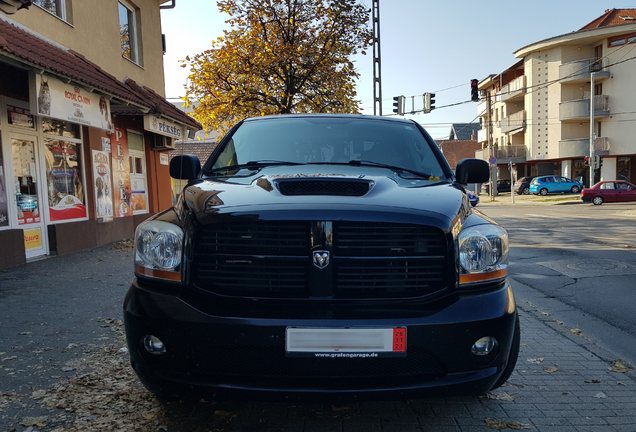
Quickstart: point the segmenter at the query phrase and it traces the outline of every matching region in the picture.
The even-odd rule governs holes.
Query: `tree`
[[[182,67],[190,67],[190,74],[185,96],[186,106],[194,106],[194,117],[208,130],[227,131],[236,121],[246,117],[277,114],[315,112],[327,113],[359,111],[354,82],[359,76],[350,58],[370,45],[373,35],[368,26],[369,10],[352,0],[218,0],[217,7],[231,17],[226,21],[232,29],[224,31],[224,35],[212,42],[212,48],[191,58],[186,58]]]

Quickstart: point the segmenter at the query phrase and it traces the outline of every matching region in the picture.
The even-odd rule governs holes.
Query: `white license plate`
[[[304,356],[334,358],[367,358],[387,356],[406,356],[406,328],[402,327],[390,328],[305,328],[287,327],[286,332],[286,355],[291,356]]]

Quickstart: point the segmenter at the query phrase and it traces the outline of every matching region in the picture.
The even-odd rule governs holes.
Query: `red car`
[[[589,188],[583,189],[581,196],[583,202],[591,202],[595,205],[600,205],[606,202],[621,202],[636,201],[636,186],[628,182],[620,180],[616,180],[614,181],[602,181]]]

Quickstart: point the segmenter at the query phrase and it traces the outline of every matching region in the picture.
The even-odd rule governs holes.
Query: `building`
[[[170,207],[172,203],[168,162],[175,139],[183,139],[201,127],[198,123],[164,99],[163,52],[160,9],[175,7],[175,1],[155,0],[0,0],[0,245],[0,269],[52,254],[62,254],[132,237],[137,224],[151,215]]]
[[[629,53],[636,45],[636,9],[611,9],[579,30],[533,43],[517,50],[514,54],[519,60],[500,74],[487,76],[479,84],[482,100],[477,109],[484,126],[478,133],[478,140],[484,149],[475,155],[488,160],[493,156],[496,160],[498,177],[508,178],[507,164],[512,161],[516,177],[535,175],[555,174],[581,179],[589,186],[589,168],[586,164],[586,157],[590,155],[590,137],[593,130],[594,155],[602,156],[601,166],[595,170],[595,181],[621,179],[634,182],[636,178],[636,142],[633,138],[636,121],[636,86],[633,78],[636,73],[636,59]]]

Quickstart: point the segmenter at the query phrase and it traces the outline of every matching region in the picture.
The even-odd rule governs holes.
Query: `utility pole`
[[[493,125],[491,115],[491,110],[492,104],[490,91],[488,91],[487,98],[488,129],[488,140],[489,158],[494,157],[493,144]],[[496,164],[490,164],[490,183],[489,190],[490,200],[494,202],[495,192],[494,188],[496,184],[496,180],[494,180],[496,175]]]
[[[590,139],[589,144],[590,162],[589,171],[590,169],[589,181],[589,185],[590,189],[594,184],[595,174],[595,167],[594,144],[595,140],[594,125],[594,101],[595,97],[594,93],[595,89],[595,72],[591,72],[591,81],[590,104]]]
[[[379,6],[379,0],[373,0],[372,12],[373,34],[373,61],[374,83],[374,115],[382,116],[382,97],[381,74],[381,64],[380,41],[380,29]]]

